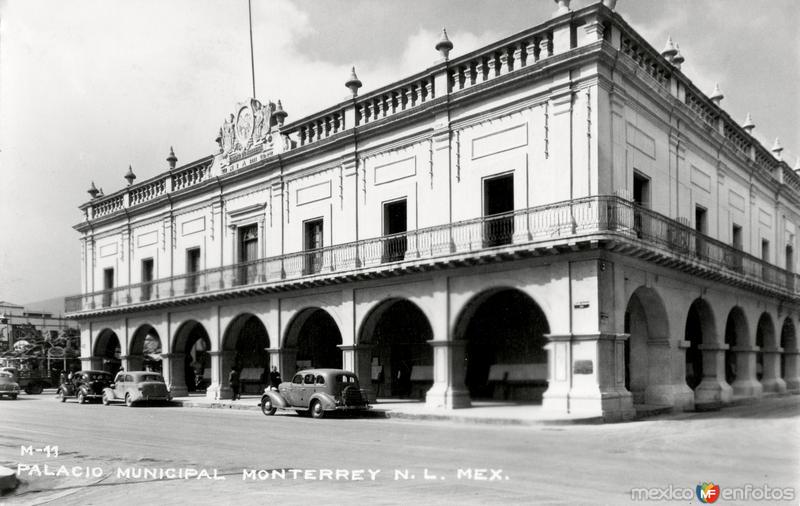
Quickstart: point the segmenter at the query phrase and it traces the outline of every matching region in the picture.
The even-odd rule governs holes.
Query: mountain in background
[[[51,313],[55,317],[63,315],[65,311],[64,296],[42,300],[22,303],[16,303],[23,306],[24,306],[26,312],[42,312]]]

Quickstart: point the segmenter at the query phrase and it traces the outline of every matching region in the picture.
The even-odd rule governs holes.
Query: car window
[[[303,376],[299,374],[293,378],[292,383],[297,384],[302,384],[303,380]]]
[[[127,382],[133,382],[133,379],[131,375],[125,375],[125,377],[124,381]]]
[[[324,385],[325,383],[325,379],[322,375],[318,375],[316,378],[316,384],[320,385]]]
[[[162,375],[154,374],[148,374],[150,375],[145,375],[141,376],[141,381],[154,382],[162,382],[163,380],[161,376]]]
[[[304,378],[304,383],[313,385],[315,381],[315,375],[313,374],[306,374]]]
[[[114,383],[124,382],[124,375],[121,373],[117,375],[114,381],[116,382]]]

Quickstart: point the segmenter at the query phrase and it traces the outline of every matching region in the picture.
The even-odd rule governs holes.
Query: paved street
[[[2,498],[12,504],[259,504],[279,502],[283,504],[394,504],[398,503],[441,504],[631,504],[631,487],[694,488],[703,481],[712,481],[723,489],[741,486],[797,487],[800,467],[800,396],[782,397],[712,413],[684,414],[625,424],[520,427],[386,419],[336,419],[314,420],[287,414],[268,418],[255,411],[165,407],[137,407],[61,404],[49,396],[22,396],[18,401],[0,401],[0,465],[22,469],[23,483],[15,495]],[[58,446],[58,457],[41,452],[20,457],[20,447],[30,445],[33,449]],[[183,479],[186,470],[207,477]],[[727,501],[723,504],[744,504],[751,501]]]

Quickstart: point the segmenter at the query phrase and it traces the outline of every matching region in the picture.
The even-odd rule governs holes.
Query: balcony
[[[186,304],[201,301],[272,292],[437,269],[580,250],[602,248],[685,271],[697,276],[798,300],[798,275],[777,267],[705,235],[679,222],[615,196],[594,196],[391,235],[267,258],[66,298],[66,312],[75,318],[94,313],[130,311],[157,306]]]

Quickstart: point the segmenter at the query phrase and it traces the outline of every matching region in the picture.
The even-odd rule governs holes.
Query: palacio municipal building
[[[291,103],[250,97],[223,114],[222,124],[208,126],[220,149],[204,158],[180,165],[171,149],[162,173],[142,182],[129,171],[127,187],[104,195],[92,187],[80,224],[82,293],[66,300],[68,315],[80,323],[83,368],[161,370],[175,397],[197,390],[212,398],[229,399],[228,373],[239,368],[246,389],[263,390],[265,374],[276,365],[285,380],[302,367],[339,367],[355,371],[372,398],[417,398],[432,408],[451,409],[488,399],[535,404],[558,413],[602,416],[608,420],[630,419],[639,405],[687,410],[715,408],[739,399],[800,390],[796,328],[800,322],[797,245],[800,220],[800,178],[782,158],[779,143],[767,148],[753,137],[754,121],[726,114],[720,89],[701,91],[681,69],[684,57],[671,39],[658,51],[616,12],[610,0],[571,10],[567,0],[558,0],[558,11],[539,25],[462,56],[450,57],[453,46],[446,33],[430,43],[432,66],[369,93],[359,93],[362,84],[354,68],[345,84],[349,98],[305,118],[290,119]]]

